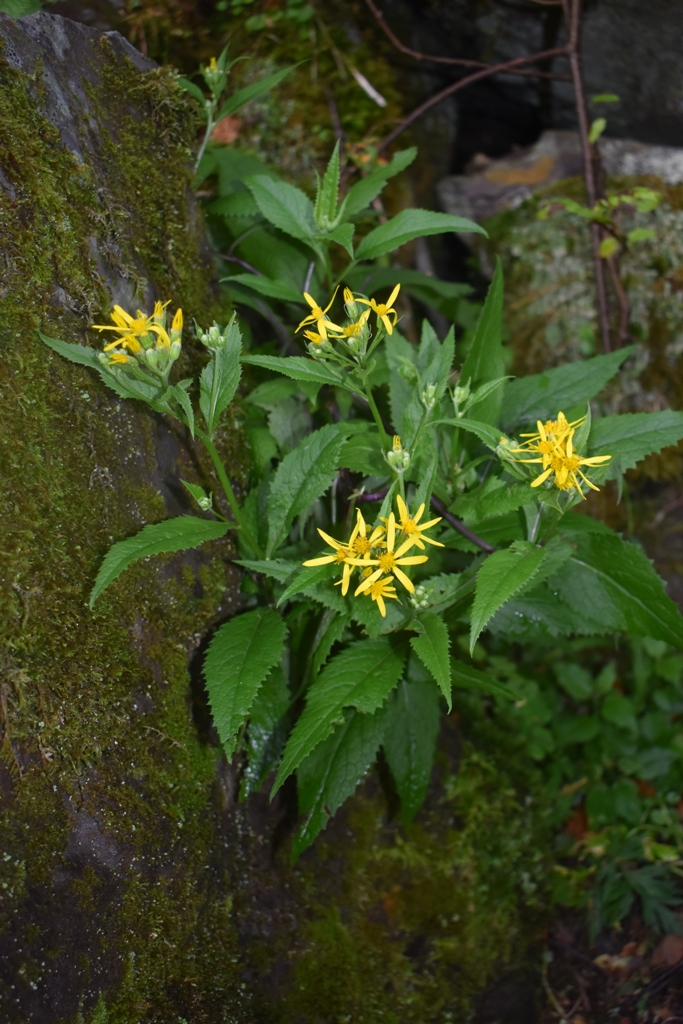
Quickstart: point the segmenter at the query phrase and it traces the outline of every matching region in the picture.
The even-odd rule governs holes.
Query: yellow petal
[[[398,578],[405,588],[409,593],[413,593],[415,588],[412,582],[406,574],[396,565],[393,570],[394,574]],[[428,559],[424,559],[425,561]]]
[[[381,595],[377,595],[375,599],[379,609],[382,617],[386,617],[386,607],[383,599]]]
[[[531,487],[538,487],[548,478],[552,472],[552,467],[544,472],[531,483]]]
[[[304,566],[316,566],[330,563],[335,561],[337,555],[329,555],[305,561],[301,564]]]
[[[391,307],[399,293],[401,285],[397,284],[393,290],[386,304],[387,308]]]

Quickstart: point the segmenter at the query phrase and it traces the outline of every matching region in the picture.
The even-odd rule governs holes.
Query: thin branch
[[[427,54],[417,51],[406,45],[398,38],[386,22],[383,14],[372,0],[366,0],[367,5],[384,33],[397,50],[419,61],[426,61],[446,65],[483,69],[489,67],[485,62],[461,58],[447,57]],[[510,72],[512,74],[547,77],[568,80],[565,76],[557,76],[552,73],[525,69],[517,69]],[[553,5],[559,4],[563,0],[552,0]]]
[[[590,130],[585,99],[580,57],[581,0],[563,0],[563,8],[569,36],[568,49],[584,168],[584,176],[588,205],[594,207],[598,197],[596,169],[597,152],[590,142],[589,134]],[[602,238],[602,230],[599,224],[591,222],[591,239],[603,352],[611,351],[609,315],[604,273],[604,264],[599,251]]]
[[[439,500],[436,496],[431,495],[431,504],[435,511],[453,527],[456,531],[469,540],[486,553],[490,554],[497,550],[497,549],[471,531],[458,519],[448,510],[444,503]]]
[[[226,261],[236,263],[243,267],[256,276],[263,276],[263,274],[247,262],[237,257],[226,254],[219,254],[222,259]]]
[[[381,142],[378,148],[380,152],[384,150],[408,127],[428,110],[461,89],[475,82],[499,73],[507,73],[516,67],[536,61],[546,60],[556,56],[566,56],[569,52],[569,44],[561,47],[557,47],[528,56],[516,58],[510,61],[495,65],[488,66],[453,83],[421,104],[399,123],[397,127]]]
[[[618,331],[619,345],[622,346],[630,340],[629,327],[631,309],[631,305],[627,294],[620,277],[616,256],[612,256],[605,260],[610,274],[610,278],[616,295],[619,307],[619,324]]]

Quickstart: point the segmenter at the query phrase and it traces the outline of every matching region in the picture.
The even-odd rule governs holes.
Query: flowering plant
[[[515,700],[515,693],[475,666],[481,634],[511,638],[629,633],[683,647],[683,619],[642,550],[576,508],[607,479],[617,480],[643,457],[683,438],[683,414],[670,411],[597,417],[591,403],[629,355],[628,349],[519,379],[506,377],[502,336],[502,274],[499,266],[466,352],[450,330],[442,340],[426,320],[417,346],[400,334],[398,283],[384,302],[346,285],[341,304],[333,281],[325,294],[303,288],[307,313],[299,325],[307,355],[280,356],[243,352],[239,321],[194,330],[208,360],[197,381],[169,382],[184,324],[179,310],[167,331],[165,306],[134,316],[115,306],[111,324],[96,327],[117,332],[103,353],[42,336],[52,350],[95,369],[110,388],[179,420],[211,456],[217,480],[185,484],[200,513],[146,526],[137,536],[115,542],[98,572],[90,603],[136,558],[191,547],[234,530],[245,578],[243,610],[216,630],[203,667],[214,718],[227,757],[241,757],[243,797],[260,786],[275,769],[274,793],[295,772],[302,820],[292,849],[295,857],[308,846],[370,767],[382,746],[408,821],[416,813],[428,787],[442,703],[450,709],[453,686]],[[216,445],[216,431],[238,388],[243,363],[264,377],[243,400],[246,434],[254,456],[250,488],[239,502]],[[336,170],[320,188],[339,188]]]

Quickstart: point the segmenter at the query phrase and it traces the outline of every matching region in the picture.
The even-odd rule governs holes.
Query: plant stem
[[[365,397],[378,429],[383,446],[388,450],[390,446],[389,439],[384,427],[380,414],[373,397],[371,388],[367,385],[367,375],[364,380],[364,387]]]
[[[207,117],[207,125],[204,137],[197,156],[194,170],[197,171],[202,157],[203,156],[215,124],[213,119],[213,115],[217,104],[215,99],[209,102],[206,107]]]
[[[444,503],[439,500],[435,495],[431,495],[431,504],[435,511],[463,536],[469,540],[486,553],[490,554],[497,550],[497,549],[471,531],[447,509]]]
[[[218,477],[233,514],[235,521],[241,530],[246,541],[260,557],[264,557],[262,551],[246,525],[220,456],[213,442],[205,432],[198,428],[195,433],[204,445],[212,460]]]

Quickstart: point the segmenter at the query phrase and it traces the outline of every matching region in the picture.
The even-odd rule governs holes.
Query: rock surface
[[[556,181],[582,174],[582,159],[580,139],[576,132],[554,130],[545,132],[537,143],[526,150],[504,158],[492,160],[481,157],[473,162],[480,165],[473,173],[446,177],[439,182],[437,190],[442,207],[446,212],[482,221],[508,209],[516,208],[537,190]],[[632,140],[606,137],[600,140],[599,147],[604,170],[607,175],[631,177],[653,176],[670,185],[683,184],[683,148],[648,145]]]

